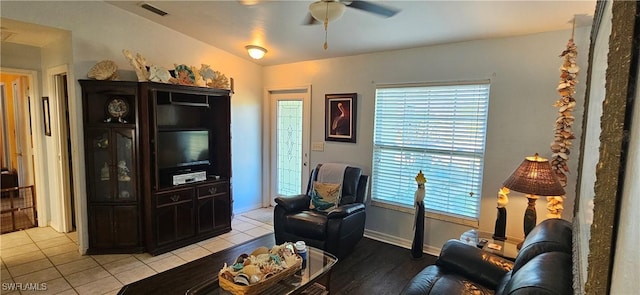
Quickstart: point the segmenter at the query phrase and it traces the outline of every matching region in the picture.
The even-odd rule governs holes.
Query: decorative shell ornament
[[[191,70],[194,75],[195,79],[195,85],[202,87],[206,87],[206,82],[203,78],[200,73],[196,68],[195,66],[191,66]]]
[[[205,82],[206,83],[208,83],[216,79],[218,75],[217,74],[214,70],[210,68],[210,65],[202,64],[201,63],[201,67],[199,71],[198,72]]]
[[[211,81],[206,85],[212,88],[225,89],[230,89],[229,79],[223,74],[218,71],[214,71],[215,75],[216,73],[216,78]]]
[[[547,206],[548,212],[547,217],[550,218],[561,218],[561,215],[564,208],[563,207],[564,196],[547,196]]]
[[[165,68],[161,66],[155,65],[151,65],[149,68],[149,80],[154,82],[169,83],[170,79],[172,78],[168,70]]]
[[[577,48],[572,37],[567,43],[567,47],[559,56],[565,58],[560,69],[560,78],[557,90],[560,96],[554,105],[558,110],[558,116],[554,125],[554,141],[550,145],[553,154],[551,160],[552,169],[558,178],[563,187],[567,185],[567,178],[566,173],[569,173],[567,162],[569,158],[572,141],[575,137],[571,128],[576,118],[572,114],[576,106],[576,101],[573,96],[576,92],[575,88],[578,81],[577,77],[579,70],[577,63]]]
[[[116,63],[110,60],[104,60],[97,63],[91,68],[87,74],[87,77],[92,78],[98,80],[116,80],[118,77],[117,71],[118,67],[117,67]]]
[[[149,80],[149,74],[146,68],[146,60],[141,54],[137,53],[135,58],[129,50],[123,49],[123,54],[128,60],[131,65],[134,69],[136,73],[139,82],[144,82]]]
[[[250,255],[246,254],[241,254],[232,265],[224,264],[223,268],[219,271],[219,276],[238,285],[247,286],[253,285],[264,281],[274,275],[287,270],[295,270],[299,268],[302,259],[296,254],[290,242],[285,244],[277,245],[270,249],[262,247]],[[221,284],[221,287],[225,289],[225,285]]]

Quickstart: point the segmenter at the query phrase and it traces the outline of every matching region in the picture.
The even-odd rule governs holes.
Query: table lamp
[[[525,211],[524,220],[524,230],[525,238],[535,226],[537,221],[535,203],[539,196],[563,196],[565,192],[557,177],[553,172],[550,163],[546,158],[539,157],[537,153],[532,157],[527,157],[503,184],[503,186],[513,191],[524,193],[528,199],[528,205]],[[522,247],[522,242],[517,245],[518,250]]]

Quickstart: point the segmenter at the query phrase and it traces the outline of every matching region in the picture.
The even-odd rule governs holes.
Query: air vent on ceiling
[[[163,16],[167,15],[168,13],[162,10],[147,3],[143,3],[145,2],[139,4],[140,6],[141,7],[158,15]]]

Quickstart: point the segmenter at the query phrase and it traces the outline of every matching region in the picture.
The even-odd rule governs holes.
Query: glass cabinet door
[[[116,188],[116,193],[114,198],[119,201],[134,201],[136,197],[135,186],[135,176],[136,174],[134,162],[134,129],[114,129],[113,136],[115,140],[115,165],[114,169],[117,181]]]
[[[135,183],[134,146],[134,130],[125,128],[101,128],[90,131],[91,147],[89,151],[92,165],[91,172],[93,174],[91,178],[91,192],[90,196],[93,201],[103,202],[122,201],[136,201]]]
[[[90,173],[94,174],[90,185],[91,190],[90,197],[95,201],[112,201],[113,193],[113,188],[111,180],[115,177],[112,167],[113,165],[112,156],[112,142],[110,138],[110,133],[108,129],[97,129],[89,131],[89,135],[91,139],[91,146],[88,151],[90,154],[92,167]]]

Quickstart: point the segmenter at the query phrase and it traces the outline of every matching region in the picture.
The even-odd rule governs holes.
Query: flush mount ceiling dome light
[[[259,46],[253,45],[249,45],[245,46],[245,48],[247,51],[250,57],[254,59],[262,59],[267,52],[268,51],[264,48]]]

